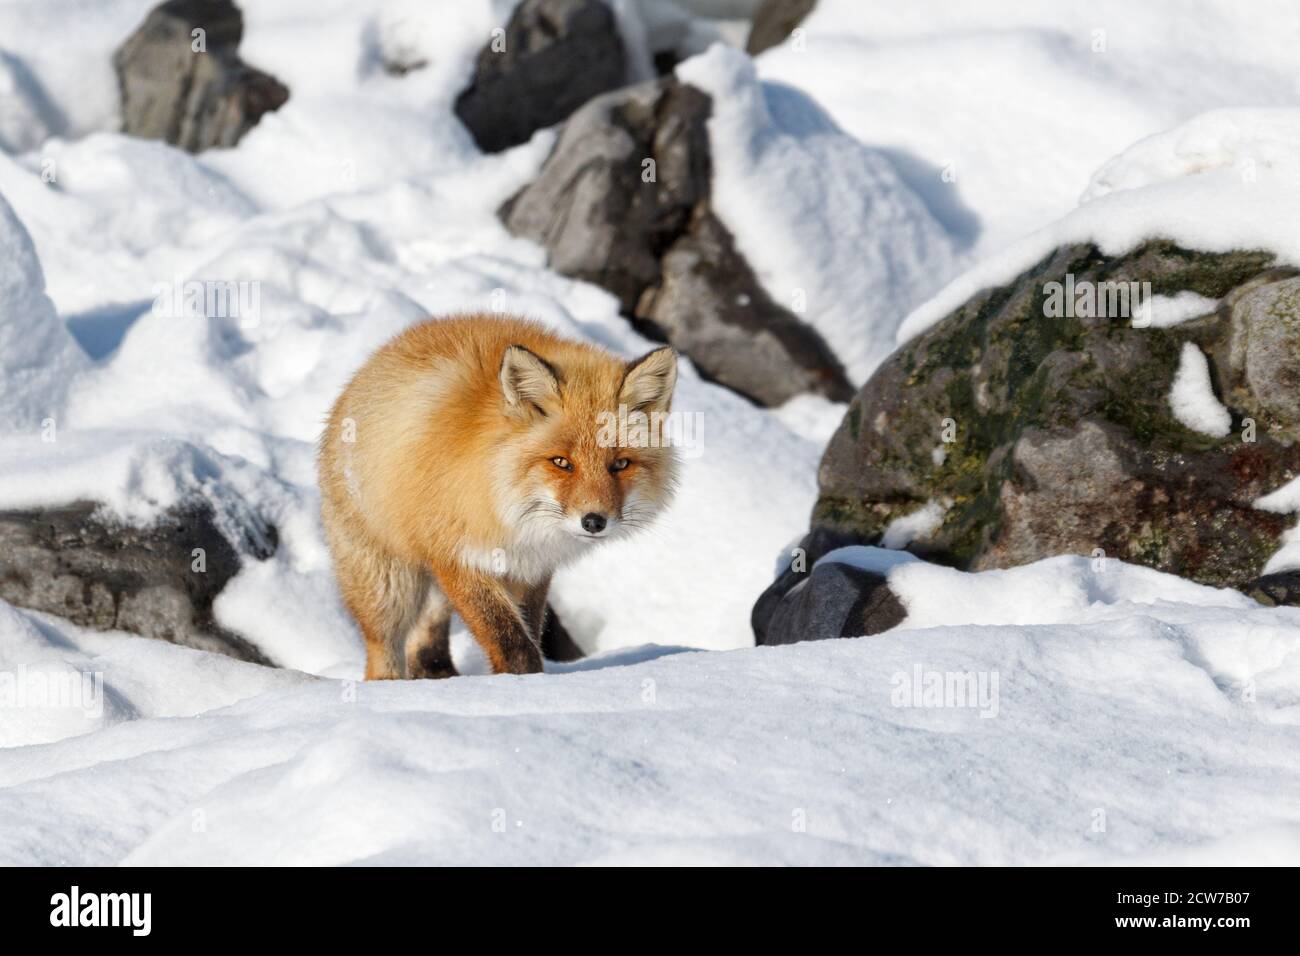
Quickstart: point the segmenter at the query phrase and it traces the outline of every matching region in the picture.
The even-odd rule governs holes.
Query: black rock
[[[623,85],[627,72],[627,61],[614,14],[602,0],[524,0],[514,11],[505,30],[504,49],[494,49],[491,40],[480,53],[471,85],[458,97],[454,110],[482,150],[493,153],[525,142],[537,131],[562,121],[591,98]]]
[[[776,579],[757,600],[750,617],[757,645],[793,644],[799,641],[861,636],[881,633],[895,626],[905,618],[905,611],[883,576],[840,563],[826,563],[814,568],[815,562],[834,549],[858,542],[852,535],[829,529],[816,529],[804,538],[791,555]]]
[[[882,575],[839,563],[822,563],[808,573],[774,605],[759,637],[756,632],[756,642],[765,645],[790,644],[803,641],[855,637],[881,633],[903,622],[906,612]]]
[[[1271,606],[1300,606],[1300,570],[1290,570],[1262,576],[1251,586],[1246,589],[1247,593],[1262,603]]]

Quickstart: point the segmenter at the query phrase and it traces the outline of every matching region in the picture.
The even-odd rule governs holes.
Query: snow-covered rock
[[[53,305],[45,293],[44,275],[33,242],[11,207],[0,194],[0,410],[0,433],[24,432],[31,441],[55,442],[70,380],[89,364],[56,314]]]
[[[36,148],[50,136],[60,121],[57,111],[50,102],[24,62],[16,56],[0,48],[0,150],[13,154]]]
[[[1274,560],[1289,540],[1287,520],[1252,503],[1300,475],[1300,407],[1293,398],[1300,373],[1298,284],[1267,250],[1210,254],[1156,239],[1116,256],[1085,242],[1056,249],[1006,284],[982,290],[893,354],[855,397],[822,459],[812,526],[970,569],[1014,566],[1058,554],[1101,554],[1173,572],[1207,584],[1255,590],[1261,575],[1285,569]],[[1149,308],[1153,288],[1164,291],[1167,304]]]
[[[854,384],[860,384],[895,347],[894,335],[904,316],[952,276],[959,260],[954,241],[883,153],[867,147],[840,129],[812,99],[783,85],[761,82],[752,61],[735,50],[717,44],[708,51],[677,66],[676,76],[709,94],[714,105],[708,124],[713,174],[711,205],[770,296],[820,333],[841,360]]]
[[[705,119],[719,107],[695,87],[666,78],[629,87],[592,100],[568,119],[535,181],[504,205],[501,217],[511,231],[545,246],[548,266],[565,275],[597,283],[618,297],[623,313],[657,331],[710,378],[763,405],[777,405],[805,392],[844,401],[853,393],[840,360],[819,333],[795,313],[800,304],[777,302],[737,250],[735,237],[717,217],[710,179],[712,160]]]
[[[1300,267],[1300,240],[1291,225],[1300,214],[1300,107],[1270,109],[1217,110],[1133,143],[1103,165],[1089,180],[1078,207],[978,262],[907,316],[898,330],[899,344],[913,338],[982,290],[1009,282],[1060,247],[1076,243],[1092,243],[1109,256],[1123,255],[1154,236],[1169,239],[1186,248],[1209,252],[1267,250],[1280,265]]]

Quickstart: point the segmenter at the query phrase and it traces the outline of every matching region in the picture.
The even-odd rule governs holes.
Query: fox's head
[[[557,562],[581,547],[617,537],[647,524],[669,501],[676,481],[677,457],[669,442],[667,419],[676,380],[676,353],[669,347],[660,348],[629,364],[595,349],[566,351],[561,365],[516,344],[506,348],[499,371],[503,414],[512,422],[513,439],[505,450],[497,492],[512,532],[544,548],[554,547]]]

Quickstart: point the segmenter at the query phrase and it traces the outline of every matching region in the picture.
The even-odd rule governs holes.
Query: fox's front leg
[[[529,633],[540,650],[542,644],[542,634],[544,629],[550,578],[546,577],[540,582],[525,586],[520,603],[520,609]]]
[[[539,645],[513,597],[503,584],[487,574],[462,567],[434,569],[444,593],[485,653],[494,673],[528,674],[542,672],[542,661]]]

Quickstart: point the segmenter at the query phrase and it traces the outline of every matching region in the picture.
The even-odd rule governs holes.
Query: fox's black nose
[[[588,513],[581,518],[581,524],[584,530],[591,534],[600,534],[605,528],[607,523],[606,519],[603,515],[596,513]]]

